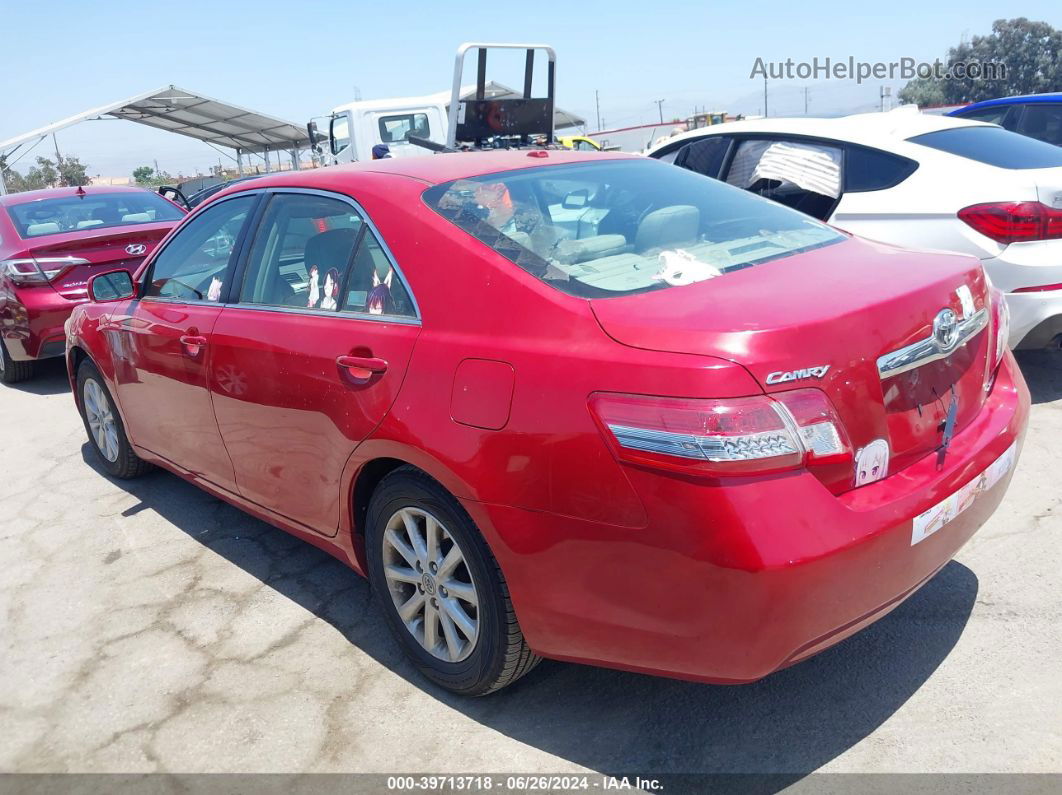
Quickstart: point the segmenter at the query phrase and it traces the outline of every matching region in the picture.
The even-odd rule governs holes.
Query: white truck
[[[327,116],[312,120],[307,124],[309,136],[321,161],[328,165],[370,160],[374,145],[385,144],[395,158],[463,148],[496,148],[515,145],[529,145],[538,139],[554,143],[557,112],[554,103],[556,55],[551,46],[540,44],[464,43],[457,50],[452,90],[427,96],[358,101],[336,107]],[[526,52],[523,90],[519,91],[486,79],[487,52],[491,49],[518,49]],[[546,97],[533,97],[532,82],[536,52],[545,52],[547,61]],[[474,85],[462,86],[464,58],[473,49],[477,57],[477,79]],[[582,120],[561,112],[560,126],[573,126]]]

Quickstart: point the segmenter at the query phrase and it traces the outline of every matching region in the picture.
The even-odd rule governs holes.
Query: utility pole
[[[599,132],[602,128],[601,123],[600,107],[599,96],[599,91],[595,89],[595,102],[596,108],[597,128]]]
[[[764,78],[764,117],[768,117],[768,108],[767,99],[768,95],[767,80],[767,75],[765,71]]]
[[[808,114],[808,95],[809,89],[805,86],[803,90],[804,92],[804,115],[807,116]]]
[[[662,107],[662,103],[666,100],[661,99],[654,102],[658,105],[658,109],[660,124],[663,125]]]
[[[59,150],[55,133],[52,133],[53,143],[57,159],[56,162],[56,166],[58,185],[63,186],[64,181],[62,171],[62,158]]]

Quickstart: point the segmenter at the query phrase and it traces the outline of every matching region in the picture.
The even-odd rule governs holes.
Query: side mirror
[[[98,303],[110,302],[128,299],[134,296],[136,291],[131,272],[121,269],[94,275],[89,278],[87,286],[88,295],[93,302]]]
[[[563,199],[562,206],[565,209],[581,209],[589,203],[589,189],[581,189],[567,194]]]
[[[324,137],[319,133],[316,121],[310,120],[306,126],[309,144],[312,150],[317,154],[322,154],[323,152],[320,142]]]

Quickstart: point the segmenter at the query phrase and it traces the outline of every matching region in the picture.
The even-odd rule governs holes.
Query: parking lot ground
[[[164,771],[555,772],[784,772],[798,778],[817,770],[844,772],[1062,772],[1062,353],[1036,353],[1019,357],[1035,400],[1027,442],[1008,496],[996,515],[937,577],[887,618],[820,656],[753,685],[729,687],[701,685],[547,661],[512,689],[475,701],[450,696],[421,679],[399,654],[373,604],[366,582],[323,553],[228,506],[165,472],[127,483],[110,480],[95,468],[59,362],[47,363],[32,383],[0,389],[3,469],[0,491],[0,771]]]

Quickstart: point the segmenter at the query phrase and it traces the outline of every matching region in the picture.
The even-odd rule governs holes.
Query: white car
[[[680,134],[650,149],[646,154],[759,193],[859,236],[911,248],[947,250],[973,254],[981,260],[993,283],[1005,292],[1011,316],[1010,347],[1041,348],[1062,343],[1062,148],[990,124],[951,117],[922,114],[907,107],[892,111],[835,118],[773,118],[733,122]]]

